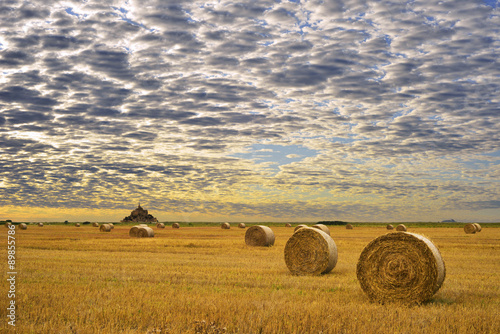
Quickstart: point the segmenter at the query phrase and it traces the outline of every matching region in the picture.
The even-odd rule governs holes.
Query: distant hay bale
[[[273,231],[267,226],[260,225],[256,225],[250,227],[245,234],[245,241],[246,245],[251,246],[261,246],[265,247],[265,246],[269,247],[274,245],[275,240],[275,236]]]
[[[40,222],[40,223],[37,224],[37,226],[42,227],[44,226],[44,224]]]
[[[221,228],[224,229],[230,229],[230,224],[228,222],[224,222],[226,223],[221,224]]]
[[[285,246],[284,252],[285,262],[291,273],[295,275],[316,275],[325,274],[331,271],[336,265],[338,257],[337,248],[335,242],[329,235],[318,228],[310,228],[306,226],[299,229],[290,237]]]
[[[99,223],[95,222],[91,224],[93,225],[91,226],[95,227],[99,227]]]
[[[394,228],[394,226],[390,224],[389,223],[386,227],[387,230],[393,230]]]
[[[137,233],[137,237],[140,238],[154,237],[154,231],[152,228],[148,227],[139,227],[139,229]]]
[[[111,229],[114,229],[114,224],[110,223],[107,224],[109,225]]]
[[[163,223],[157,223],[156,226],[158,228],[165,228],[165,224]]]
[[[22,222],[19,226],[20,229],[22,230],[26,230],[27,228],[27,224],[23,223]]]
[[[238,227],[241,228],[246,228],[246,225],[243,223],[239,223]]]
[[[482,230],[482,229],[481,225],[477,223],[473,223],[476,227],[476,232],[481,232]]]
[[[76,223],[75,226],[76,227],[80,227],[80,223]]]
[[[307,225],[301,224],[299,225],[298,225],[294,228],[294,232],[296,232],[300,229],[304,227],[308,227]]]
[[[286,222],[285,227],[291,227],[293,226],[289,223],[287,223]]]
[[[326,225],[322,224],[316,224],[311,227],[318,229],[319,229],[329,235],[330,235],[330,231],[328,227]]]
[[[101,226],[100,224],[99,230],[102,232],[110,232],[112,228],[111,228],[110,224],[102,224]]]
[[[172,226],[172,228],[179,229],[180,228],[180,224],[178,223],[173,223]]]
[[[5,225],[6,228],[10,228],[8,227],[12,225],[12,223],[10,222],[6,222]]]
[[[396,231],[399,231],[406,232],[407,230],[406,226],[403,224],[399,224],[398,226],[397,224]]]
[[[363,250],[357,264],[356,274],[362,289],[368,296],[370,300],[381,303],[394,301],[408,304],[421,303],[431,298],[440,289],[445,277],[445,266],[438,248],[427,238],[417,234],[405,232],[392,232],[372,240]]]
[[[464,230],[466,234],[475,234],[477,231],[477,226],[471,223],[464,225]]]
[[[346,227],[346,229],[353,229],[353,225],[349,224],[347,224]]]

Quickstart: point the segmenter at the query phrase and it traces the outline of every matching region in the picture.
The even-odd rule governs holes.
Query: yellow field
[[[247,247],[244,241],[245,230],[237,228],[234,223],[230,230],[223,230],[219,227],[190,227],[155,229],[155,238],[133,239],[128,236],[129,226],[117,226],[108,234],[88,225],[77,228],[71,225],[31,226],[23,231],[16,228],[16,267],[17,271],[16,294],[16,333],[292,333],[500,333],[500,228],[483,227],[482,232],[467,236],[461,228],[413,228],[408,231],[427,235],[440,250],[446,265],[446,278],[442,287],[430,302],[420,306],[384,305],[370,303],[362,291],[356,278],[356,264],[362,249],[374,238],[387,232],[384,227],[356,227],[352,231],[340,226],[329,227],[338,249],[338,263],[331,273],[317,277],[291,276],[284,262],[284,247],[294,228],[272,227],[277,239],[272,248]],[[7,281],[3,280],[0,301],[1,333],[13,332],[13,328],[7,324]],[[7,228],[1,231],[4,275],[7,276]]]

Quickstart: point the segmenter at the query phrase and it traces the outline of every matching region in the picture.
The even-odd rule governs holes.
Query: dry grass
[[[481,233],[466,236],[462,228],[412,228],[414,232],[430,237],[439,249],[446,264],[446,278],[444,284],[428,303],[411,307],[371,303],[363,292],[356,277],[356,263],[364,247],[373,239],[388,232],[384,225],[379,227],[364,227],[360,225],[350,231],[341,226],[330,227],[338,248],[338,264],[329,274],[318,276],[293,276],[284,263],[284,247],[294,230],[286,227],[273,227],[276,239],[274,247],[248,247],[244,241],[245,229],[232,229],[221,233],[220,226],[157,230],[154,238],[133,239],[128,236],[129,226],[116,225],[113,233],[102,233],[88,225],[77,229],[71,226],[50,225],[40,229],[31,229],[16,232],[17,280],[16,300],[18,317],[16,325],[17,332],[42,334],[91,333],[194,333],[198,331],[241,333],[496,333],[500,327],[500,228],[490,228],[484,225]],[[7,294],[1,293],[0,298],[0,317],[6,319]],[[13,332],[3,320],[0,326],[1,333]],[[2,280],[1,291],[8,291],[7,280]],[[5,245],[7,229],[3,229],[2,239]],[[6,259],[6,247],[0,253]]]

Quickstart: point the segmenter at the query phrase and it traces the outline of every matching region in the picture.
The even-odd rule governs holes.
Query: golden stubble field
[[[387,232],[384,225],[377,227],[356,226],[352,231],[341,226],[329,227],[338,249],[338,263],[331,273],[317,277],[292,276],[284,263],[284,247],[294,228],[272,227],[276,237],[275,246],[268,248],[247,247],[244,241],[245,229],[237,228],[234,223],[230,230],[223,230],[218,226],[155,229],[155,238],[133,239],[128,236],[129,226],[117,226],[109,234],[90,226],[52,225],[41,227],[30,225],[26,231],[16,229],[16,265],[17,269],[16,296],[16,333],[290,333],[500,333],[500,228],[483,227],[482,232],[467,236],[461,228],[414,228],[408,230],[429,237],[440,250],[446,265],[446,278],[443,285],[431,301],[420,306],[382,305],[369,302],[360,287],[356,277],[356,266],[360,253],[369,241]],[[8,285],[4,278],[0,300],[2,322],[0,329],[2,333],[14,332],[7,323]],[[4,276],[7,271],[7,229],[1,230]]]

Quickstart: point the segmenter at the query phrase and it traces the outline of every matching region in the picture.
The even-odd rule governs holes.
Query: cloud
[[[203,211],[207,217],[228,216],[236,213],[265,220],[283,217],[306,219],[330,216],[364,219],[427,219],[437,217],[448,208],[462,208],[463,218],[481,217],[493,219],[499,194],[493,181],[498,173],[497,157],[489,157],[485,167],[485,154],[499,151],[499,124],[498,9],[489,2],[302,1],[298,2],[252,1],[115,1],[5,3],[0,10],[0,24],[5,32],[0,38],[0,135],[3,178],[0,185],[1,205],[71,208],[124,208],[139,197],[168,217],[169,212]]]

